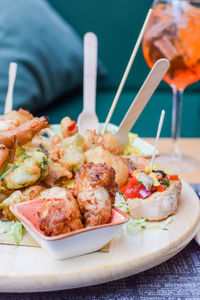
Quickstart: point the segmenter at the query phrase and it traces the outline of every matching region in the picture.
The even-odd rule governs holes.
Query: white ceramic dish
[[[127,222],[129,218],[125,213],[114,207],[112,210],[112,215],[110,223],[89,228],[87,228],[56,236],[50,237],[45,236],[43,232],[39,229],[39,218],[38,213],[42,204],[45,199],[38,199],[36,200],[28,201],[11,206],[10,209],[15,216],[21,221],[26,229],[29,233],[47,253],[56,259],[64,259],[77,256],[96,251],[100,249],[108,243],[114,236],[123,224]]]
[[[134,140],[132,145],[135,146],[141,151],[142,155],[139,156],[146,158],[151,158],[154,150],[154,146],[146,142],[142,139],[138,137],[137,136]],[[60,125],[58,124],[53,124],[52,123],[51,128],[56,134],[60,134]],[[113,124],[108,124],[107,130],[113,133],[117,131],[118,126],[117,126]],[[104,122],[99,124],[98,132],[100,132],[103,127]],[[160,153],[157,149],[156,156],[160,155]]]

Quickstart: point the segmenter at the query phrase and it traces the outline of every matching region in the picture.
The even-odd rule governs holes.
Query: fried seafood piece
[[[104,163],[114,168],[116,175],[115,180],[119,187],[119,188],[123,186],[127,183],[128,177],[128,166],[127,161],[122,159],[120,156],[116,155],[113,154],[106,150],[105,150],[101,147],[96,147],[96,148],[88,150],[88,151],[84,153],[86,162],[92,162],[96,164],[100,163]]]
[[[85,134],[84,135],[84,150],[86,151],[94,147],[95,146],[101,146],[106,150],[110,151],[112,153],[117,155],[121,155],[122,153],[122,148],[119,141],[116,138],[113,134],[108,132],[102,135],[103,134],[97,134],[95,130],[86,130]]]
[[[48,118],[46,117],[36,117],[31,120],[29,120],[24,123],[16,128],[12,130],[6,130],[2,132],[0,132],[0,142],[9,148],[13,148],[15,143],[15,139],[17,139],[20,145],[23,145],[29,142],[39,131],[48,126]]]
[[[0,172],[8,159],[9,155],[9,150],[5,145],[1,144],[0,145]]]
[[[65,152],[65,150],[62,144],[62,141],[60,137],[56,135],[55,135],[49,148],[48,152],[49,156],[52,161],[57,162],[64,156]]]
[[[64,180],[72,178],[74,172],[84,163],[83,147],[84,139],[80,134],[76,134],[72,136],[64,139],[62,139],[58,136],[54,136],[52,143],[48,150],[49,160],[49,173],[46,179],[45,178],[45,183],[49,186],[60,184],[60,181],[58,184],[57,182],[59,179]]]
[[[15,218],[14,216],[9,209],[11,205],[35,199],[39,197],[41,192],[44,188],[43,186],[36,185],[25,189],[24,191],[20,190],[15,191],[11,191],[11,195],[7,195],[6,199],[3,200],[1,204],[0,202],[0,210],[1,210],[3,215],[9,220],[14,220]]]
[[[49,163],[49,171],[47,177],[45,178],[45,182],[47,186],[51,186],[52,187],[57,184],[57,183],[59,179],[63,179],[65,178],[70,179],[73,177],[73,173],[69,170],[68,166],[64,166],[63,164],[56,162],[52,162],[54,163]]]
[[[19,121],[15,120],[0,120],[0,133],[6,130],[6,131],[10,130],[14,130],[15,129],[20,125]]]
[[[51,139],[47,137],[40,135],[35,135],[31,141],[31,146],[39,148],[43,149],[42,148],[48,152],[49,147],[50,149],[51,143]]]
[[[99,164],[89,163],[84,165],[83,165],[75,175],[74,188],[74,193],[77,198],[79,205],[86,227],[96,226],[101,224],[105,224],[109,222],[111,218],[112,206],[114,204],[116,189],[117,191],[117,185],[115,182],[115,172],[113,168],[104,164]]]
[[[35,185],[31,186],[22,191],[23,197],[23,201],[28,201],[33,200],[37,198],[41,195],[41,193],[45,188],[44,186],[38,185]]]
[[[34,149],[30,149],[28,152],[27,150],[25,155],[23,154],[13,161],[13,163],[8,165],[8,168],[13,168],[13,170],[6,175],[3,180],[3,182],[8,189],[17,189],[30,186],[30,185],[34,184],[40,180],[43,180],[46,175],[47,177],[48,171],[48,161],[46,156],[42,151],[38,152],[38,151]]]
[[[76,134],[77,132],[78,134],[78,128],[76,122],[72,120],[68,117],[66,117],[61,120],[61,130],[62,136],[63,138],[70,137]]]
[[[44,202],[39,213],[40,221],[40,228],[44,233],[45,235],[50,236],[54,236],[66,233],[83,228],[81,213],[80,212],[79,207],[74,197],[71,189],[55,188],[50,189],[49,194],[47,190],[44,194]]]
[[[24,123],[29,120],[32,120],[34,118],[32,114],[26,110],[25,110],[21,108],[18,111],[14,110],[11,111],[5,114],[3,118],[5,120],[13,120],[18,122],[19,124],[19,125]]]

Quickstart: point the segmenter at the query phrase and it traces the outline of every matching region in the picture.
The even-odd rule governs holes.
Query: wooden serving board
[[[48,256],[41,248],[20,246],[0,245],[0,292],[34,292],[60,290],[92,285],[106,282],[121,278],[141,272],[157,265],[175,255],[185,247],[196,234],[200,220],[200,207],[199,200],[195,193],[189,185],[183,181],[183,188],[178,210],[172,223],[168,227],[168,232],[159,228],[155,229],[146,229],[140,232],[131,235],[126,232],[119,234],[112,240],[109,252],[98,252],[69,259],[62,261],[57,261]]]

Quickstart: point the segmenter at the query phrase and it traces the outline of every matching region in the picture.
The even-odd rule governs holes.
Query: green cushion
[[[74,31],[72,27],[64,21],[50,5],[43,0],[0,0],[0,37],[1,41],[0,54],[0,113],[3,112],[8,83],[8,69],[10,61],[14,61],[18,63],[18,67],[13,99],[15,108],[22,106],[25,108],[33,110],[40,107],[45,106],[64,93],[73,89],[78,85],[82,85],[82,42],[80,38]]]
[[[131,131],[138,133],[141,137],[155,137],[160,115],[162,109],[166,110],[165,120],[162,129],[161,136],[165,137],[171,135],[171,121],[172,99],[172,94],[169,92],[161,91],[157,91],[152,97],[138,120]],[[200,137],[200,129],[199,114],[200,108],[199,95],[190,92],[184,94],[183,111],[182,134],[183,137]],[[62,118],[67,115],[76,120],[82,109],[82,92],[70,96],[58,102],[41,113],[50,116],[50,123],[59,123]],[[110,91],[99,91],[97,94],[97,112],[100,122],[104,122],[108,113],[110,107],[112,103],[115,93]],[[112,118],[111,122],[118,125],[124,116],[131,103],[135,96],[135,91],[125,91],[121,96],[118,104]]]

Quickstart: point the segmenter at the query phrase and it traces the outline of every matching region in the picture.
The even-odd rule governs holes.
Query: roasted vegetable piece
[[[29,186],[34,184],[40,180],[44,179],[44,178],[48,173],[48,163],[46,155],[42,152],[39,152],[35,149],[31,150],[33,151],[25,152],[28,154],[22,154],[22,156],[20,156],[13,162],[13,166],[15,166],[15,169],[14,169],[5,176],[3,180],[4,183],[8,189],[17,189]]]

